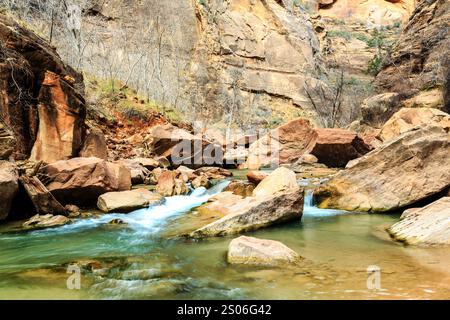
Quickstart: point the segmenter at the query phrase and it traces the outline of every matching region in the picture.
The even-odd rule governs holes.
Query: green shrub
[[[372,75],[375,76],[378,74],[381,69],[382,62],[382,58],[378,55],[375,55],[373,59],[370,60],[368,64],[367,73]]]

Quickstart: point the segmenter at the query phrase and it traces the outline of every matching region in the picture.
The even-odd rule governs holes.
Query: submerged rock
[[[411,211],[398,222],[387,229],[388,232],[395,240],[407,243],[413,245],[450,245],[450,197],[444,197],[422,208],[416,208],[415,210]]]
[[[115,191],[123,191],[131,189],[131,178],[129,169],[119,164],[108,162],[102,159],[92,157],[90,158],[75,158],[68,160],[57,161],[42,168],[40,174],[46,176],[46,180],[49,181],[46,185],[47,189],[56,197],[58,201],[64,205],[69,204],[73,204],[83,206],[95,205],[99,196],[104,193]]]
[[[237,180],[230,182],[230,184],[223,190],[226,191],[231,191],[232,193],[243,197],[252,196],[255,186],[253,183],[246,181]]]
[[[97,205],[100,210],[104,212],[112,212],[125,213],[139,209],[148,207],[154,205],[158,205],[164,202],[164,198],[160,194],[149,191],[149,190],[140,188],[129,191],[115,192],[109,192],[101,195],[98,199]]]
[[[347,210],[378,212],[384,212],[399,209],[444,190],[450,185],[450,136],[449,132],[440,127],[432,126],[418,128],[403,134],[390,142],[358,159],[353,166],[338,173],[327,183],[316,190],[314,194],[316,201],[321,208],[333,208]]]
[[[11,208],[12,202],[19,189],[18,174],[16,165],[10,162],[0,160],[0,220],[6,219],[8,216]]]
[[[28,220],[24,223],[23,222],[23,227],[28,229],[29,228],[41,228],[56,227],[64,225],[70,222],[70,219],[64,216],[60,215],[50,215],[52,214],[41,215],[37,214]]]
[[[276,241],[244,236],[237,237],[230,242],[227,255],[227,261],[231,264],[240,264],[264,266],[281,266],[292,263],[298,262],[301,258],[297,253],[280,242]]]

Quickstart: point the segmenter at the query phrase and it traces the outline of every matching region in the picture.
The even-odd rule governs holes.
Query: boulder
[[[234,201],[226,206],[216,206],[217,215],[222,217],[190,233],[188,236],[194,238],[200,238],[214,236],[222,236],[255,230],[295,219],[300,220],[302,216],[304,195],[303,190],[297,189],[275,195],[260,197],[247,197],[238,201]],[[234,197],[239,197],[235,194]]]
[[[272,195],[281,192],[298,188],[297,180],[295,174],[292,170],[282,167],[280,167],[275,170],[263,180],[259,183],[253,191],[253,195],[257,197],[263,197]]]
[[[224,187],[224,191],[230,191],[234,194],[244,197],[251,196],[253,195],[253,191],[255,187],[255,185],[249,181],[235,180],[236,181],[231,181],[225,189]]]
[[[70,222],[70,219],[64,216],[60,215],[54,215],[50,214],[42,215],[37,214],[25,222],[22,226],[27,229],[32,228],[41,228],[56,227],[64,225]]]
[[[333,128],[323,129],[316,129],[318,137],[314,146],[311,152],[312,155],[316,156],[319,162],[331,167],[344,167],[351,160],[360,157],[370,151],[371,147],[364,142],[362,138],[360,138],[356,132],[350,130]]]
[[[108,162],[102,159],[92,157],[90,158],[75,158],[68,160],[57,161],[42,168],[40,174],[45,176],[47,182],[46,187],[56,198],[62,205],[71,204],[82,206],[95,205],[99,196],[104,193],[115,191],[125,191],[131,189],[131,179],[130,170],[120,164]]]
[[[291,164],[300,158],[303,154],[310,153],[314,145],[317,138],[317,134],[310,124],[308,120],[300,118],[291,121],[273,130],[268,134],[262,137],[250,145],[248,158],[243,167],[253,170],[257,170],[261,167],[274,166],[281,164]]]
[[[145,208],[149,207],[149,206],[162,204],[164,202],[164,198],[160,194],[152,192],[146,189],[140,188],[135,190],[116,192],[109,192],[101,195],[98,199],[97,206],[101,211],[106,212],[127,213],[138,209]]]
[[[17,168],[13,163],[1,160],[0,161],[0,221],[6,219],[8,216],[11,208],[12,202],[19,189],[18,177]]]
[[[116,163],[123,166],[128,169],[129,169],[131,176],[131,182],[133,185],[140,184],[144,183],[145,179],[152,173],[150,171],[140,164],[140,162],[135,159],[122,159],[115,162]]]
[[[402,100],[405,99],[404,95],[394,92],[388,92],[372,96],[364,100],[361,106],[362,120],[363,124],[376,128],[382,127],[385,122],[398,110]]]
[[[196,167],[216,164],[221,166],[223,159],[223,150],[221,145],[212,143],[204,139],[200,136],[196,136],[185,130],[169,124],[164,125],[159,125],[152,129],[152,142],[151,147],[154,154],[168,158],[174,165],[184,165],[190,167]]]
[[[351,167],[338,173],[330,180],[314,192],[316,203],[322,208],[331,208],[360,211],[381,212],[396,210],[409,205],[446,189],[450,184],[450,164],[448,155],[450,154],[450,134],[443,128],[436,126],[427,126],[414,129],[403,134],[379,148],[358,159]]]
[[[167,168],[171,165],[168,159],[164,157],[160,156],[161,157],[148,158],[144,158],[140,157],[132,159],[134,160],[147,169],[151,171],[157,168]]]
[[[301,257],[294,251],[278,241],[254,238],[254,237],[241,236],[234,239],[230,242],[228,249],[227,258],[228,263],[233,264],[239,264],[263,266],[267,266],[271,267],[278,266],[283,266],[291,263],[295,263],[301,260]]]
[[[108,153],[106,139],[102,131],[97,129],[90,129],[86,136],[83,147],[79,155],[81,157],[95,157],[106,160],[108,157]]]
[[[0,121],[0,160],[8,160],[14,151],[15,146],[16,144],[16,140],[13,135],[13,133]]]
[[[39,120],[37,136],[29,159],[37,161],[41,160],[48,164],[56,161],[69,159],[78,155],[83,146],[83,142],[85,137],[85,121],[86,112],[84,98],[75,91],[68,82],[62,79],[55,73],[47,71],[38,98],[38,110]]]
[[[389,141],[419,125],[424,125],[428,124],[440,126],[444,128],[450,128],[450,115],[437,109],[429,108],[403,108],[395,113],[383,126],[379,135],[380,139],[385,142]]]
[[[258,185],[262,180],[266,178],[269,174],[268,172],[251,170],[253,171],[248,171],[247,175],[246,176],[249,182],[253,183],[256,185]]]
[[[450,245],[450,197],[444,197],[422,208],[411,211],[400,221],[396,223],[386,230],[396,240],[412,245]]]
[[[207,177],[209,179],[224,179],[233,175],[231,171],[218,167],[201,167],[193,172],[193,174],[198,176],[203,175]]]
[[[202,175],[197,177],[192,180],[191,184],[194,189],[196,189],[200,187],[209,188],[211,185],[207,177]]]
[[[160,194],[164,196],[182,195],[189,193],[189,189],[184,181],[176,178],[177,177],[177,173],[173,171],[163,171],[159,176],[156,188],[156,191]]]

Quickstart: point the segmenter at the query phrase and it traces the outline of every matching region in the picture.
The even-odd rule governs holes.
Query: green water
[[[14,232],[13,226],[3,226],[0,230],[0,299],[256,299],[450,299],[449,248],[420,248],[408,247],[392,242],[386,235],[383,228],[399,220],[397,215],[375,215],[325,211],[306,206],[303,220],[262,230],[247,234],[256,237],[281,241],[305,258],[299,266],[276,268],[242,267],[227,265],[225,256],[229,242],[233,237],[214,238],[200,241],[166,239],[161,235],[191,213],[190,208],[206,200],[201,196],[192,202],[193,197],[180,197],[169,201],[165,207],[125,215],[108,215],[98,219],[84,220],[66,227],[30,232]],[[67,265],[74,263],[82,266],[80,290],[69,290],[66,283],[68,276]],[[381,290],[367,289],[367,267],[376,264],[381,270]],[[118,216],[129,220],[127,226],[108,226],[106,221]],[[175,207],[176,215],[171,214]]]

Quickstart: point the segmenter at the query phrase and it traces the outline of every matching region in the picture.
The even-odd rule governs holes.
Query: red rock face
[[[38,135],[38,128],[43,122],[48,124],[47,120],[58,119],[58,125],[61,125],[60,119],[63,114],[76,118],[72,123],[80,123],[84,121],[84,103],[79,95],[83,93],[83,82],[82,75],[65,65],[54,49],[42,39],[30,31],[23,28],[7,16],[0,14],[0,116],[13,132],[17,142],[14,154],[15,159],[23,159],[28,158]],[[46,74],[48,70],[61,78],[71,79],[72,84],[61,79],[59,93],[54,90],[58,87],[49,84],[49,78]],[[74,127],[63,127],[64,132],[74,131],[71,135],[75,138],[74,150],[78,148],[79,130]],[[48,116],[48,119],[41,120],[41,115]],[[60,104],[63,99],[65,105],[61,108]],[[44,137],[43,131],[39,139]],[[48,144],[42,140],[43,145]],[[67,138],[62,136],[56,138]]]
[[[332,128],[330,129],[316,129],[318,136],[316,143],[311,153],[317,157],[320,163],[325,164],[330,167],[343,167],[351,160],[360,157],[370,151],[371,148],[353,131],[344,129],[338,129]]]
[[[37,161],[41,160],[47,163],[51,163],[60,160],[65,160],[77,156],[83,145],[85,133],[85,127],[84,123],[85,115],[85,110],[84,101],[82,97],[76,94],[72,87],[65,81],[56,74],[52,72],[46,72],[38,98],[39,102],[38,108],[39,126],[37,137],[30,158]]]

